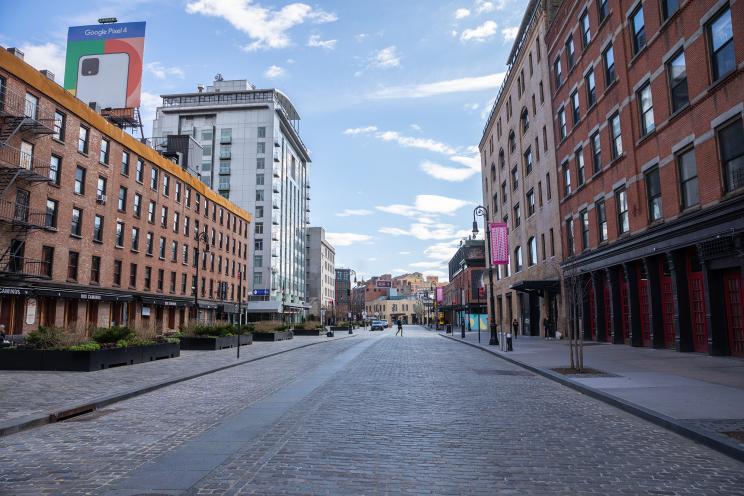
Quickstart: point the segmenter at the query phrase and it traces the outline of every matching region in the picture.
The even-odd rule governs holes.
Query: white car
[[[370,331],[373,331],[378,330],[382,331],[387,328],[387,322],[383,320],[372,320],[371,325]]]

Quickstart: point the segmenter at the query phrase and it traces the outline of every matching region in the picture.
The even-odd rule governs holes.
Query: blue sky
[[[120,21],[147,21],[142,115],[150,122],[161,93],[194,91],[197,83],[209,83],[218,72],[228,79],[248,79],[260,88],[277,87],[292,99],[301,116],[300,133],[312,156],[311,224],[324,226],[335,246],[337,265],[354,267],[360,276],[417,271],[446,277],[446,263],[459,242],[471,229],[473,207],[482,201],[477,147],[485,120],[506,69],[505,63],[527,0],[447,0],[356,0],[291,3],[280,0],[143,0],[86,2],[26,1],[4,9],[0,22],[0,45],[22,47],[30,64],[52,70],[62,83],[67,26],[95,23],[99,17],[117,16]]]

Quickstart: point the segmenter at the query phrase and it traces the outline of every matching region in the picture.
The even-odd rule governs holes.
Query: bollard
[[[466,335],[465,334],[465,326],[463,323],[461,326],[461,338],[464,339],[465,339]]]
[[[507,352],[513,351],[512,333],[507,333],[506,337],[507,345]]]
[[[447,324],[446,327],[446,334],[452,334],[452,328],[451,324]]]
[[[498,346],[499,344],[497,326],[496,324],[491,324],[490,327],[491,336],[490,338],[489,345],[493,345]]]

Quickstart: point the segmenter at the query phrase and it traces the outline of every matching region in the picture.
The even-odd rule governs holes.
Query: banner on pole
[[[493,265],[504,265],[509,263],[508,229],[507,224],[503,222],[494,222],[489,224],[491,248],[491,261]]]

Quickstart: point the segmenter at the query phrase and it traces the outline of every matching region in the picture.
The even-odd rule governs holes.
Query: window
[[[611,44],[602,52],[605,74],[605,84],[607,88],[615,81],[617,76],[615,68],[614,51]]]
[[[717,131],[724,176],[725,176],[725,188],[727,192],[733,191],[744,186],[744,131],[741,118],[740,118],[721,128]]]
[[[595,204],[595,208],[597,217],[598,239],[600,243],[606,241],[608,238],[608,226],[607,222],[605,200],[600,200]]]
[[[582,243],[582,249],[589,249],[589,217],[588,212],[585,208],[585,210],[581,211],[580,216],[581,227]]]
[[[677,161],[679,174],[681,198],[681,205],[684,210],[699,203],[698,178],[696,168],[695,151],[693,147],[677,155]]]
[[[645,174],[646,189],[648,201],[648,206],[649,220],[652,222],[659,220],[662,216],[662,204],[659,171],[658,167],[654,167]]]
[[[521,209],[519,204],[516,204],[513,208],[514,217],[513,218],[514,228],[519,227],[521,224]]]
[[[572,218],[566,219],[566,238],[567,252],[569,256],[574,254],[574,233],[573,231],[574,227],[574,223]]]
[[[157,291],[161,292],[163,291],[164,273],[164,269],[158,269],[157,282]]]
[[[528,209],[528,217],[532,216],[535,212],[535,197],[534,190],[530,190],[527,194],[526,196]]]
[[[262,272],[254,272],[253,275],[253,282],[254,286],[258,286],[262,285]]]
[[[170,258],[172,262],[177,262],[178,258],[178,242],[174,240],[171,243],[170,252],[171,256]]]
[[[113,285],[118,286],[122,285],[121,284],[122,266],[122,261],[120,260],[115,260],[114,262],[113,277]]]
[[[264,214],[264,207],[262,206],[256,206],[255,209],[255,217],[258,218],[263,218]]]
[[[190,236],[190,218],[187,216],[185,216],[184,219],[184,235],[186,236]]]
[[[101,257],[93,255],[91,258],[91,264],[90,283],[100,283],[100,269]]]
[[[157,169],[153,166],[151,170],[150,187],[153,191],[157,191],[158,187],[158,169]]]
[[[164,173],[163,178],[163,195],[167,197],[169,196],[170,188],[170,178],[171,177]]]
[[[591,35],[589,17],[588,12],[585,8],[580,18],[580,24],[582,36],[582,45],[585,50],[589,44],[591,40]]]
[[[133,206],[133,212],[134,216],[138,218],[141,216],[141,212],[142,196],[140,193],[135,193],[134,197]]]
[[[524,155],[525,167],[526,175],[528,175],[532,172],[533,168],[533,164],[531,148],[528,148]]]
[[[51,278],[53,273],[54,247],[48,246],[42,246],[41,271],[41,275]]]
[[[619,114],[615,113],[610,119],[609,125],[612,151],[612,158],[615,159],[619,157],[623,152],[621,131]]]
[[[55,155],[51,155],[50,160],[49,178],[52,184],[59,185],[61,178],[61,158]]]
[[[515,273],[519,272],[522,270],[523,266],[523,262],[522,251],[521,246],[519,246],[515,248],[514,253],[514,261],[515,265],[514,269]]]
[[[590,141],[592,153],[592,160],[593,172],[596,173],[601,170],[601,141],[599,131],[597,131],[590,137]]]
[[[575,47],[572,34],[568,39],[566,43],[567,64],[569,72],[573,68],[575,60],[574,59],[575,51]]]
[[[265,175],[261,173],[262,174],[256,174],[256,185],[259,186],[263,186],[265,183]],[[228,179],[228,185],[229,183],[229,177]]]
[[[650,82],[644,85],[637,93],[637,98],[639,107],[639,111],[641,123],[641,131],[643,137],[650,133],[655,129],[655,125],[653,111],[653,106]]]
[[[547,200],[550,201],[552,196],[552,191],[550,179],[550,174],[546,172],[546,190]]]
[[[89,132],[88,128],[81,126],[80,127],[79,131],[78,150],[80,153],[87,154],[88,150],[89,140]]]
[[[54,118],[54,130],[53,137],[60,141],[64,141],[65,137],[65,131],[66,115],[59,111],[55,111]]]
[[[576,166],[577,170],[577,182],[578,186],[584,185],[585,179],[585,169],[583,153],[583,149],[581,146],[575,153]]]
[[[110,143],[108,139],[102,138],[101,141],[99,155],[99,162],[103,164],[109,164],[109,149]]]
[[[544,102],[544,90],[543,83],[544,82],[540,81],[539,85],[540,103],[543,104]]]
[[[136,227],[132,227],[131,234],[131,250],[136,251],[140,250],[139,249],[139,234],[140,230]]]
[[[258,142],[257,145],[257,154],[265,154],[265,143],[263,142]]]
[[[175,293],[176,289],[176,272],[171,270],[170,275],[170,287],[169,289],[171,293]]]
[[[580,105],[578,93],[576,89],[571,95],[572,114],[573,124],[574,128],[579,123],[580,119]]]
[[[177,203],[181,203],[181,195],[182,185],[180,181],[176,181],[175,186],[175,199]]]
[[[255,234],[263,234],[263,222],[256,222],[254,226],[255,231],[254,229]]]
[[[186,208],[191,208],[191,189],[189,186],[185,186],[185,202]]]
[[[587,101],[588,107],[592,107],[596,102],[596,85],[593,67],[585,76],[585,84],[587,95]]]
[[[735,52],[734,50],[732,24],[730,8],[728,7],[715,17],[708,26],[709,45],[711,50],[711,54],[713,74],[713,80],[717,81],[731,72],[736,68]]]
[[[161,210],[161,216],[160,223],[161,227],[166,228],[167,228],[168,212],[168,207],[162,205]]]
[[[146,237],[146,253],[147,255],[152,256],[153,252],[153,236],[154,238],[153,232],[147,232]]]
[[[517,189],[519,185],[519,177],[518,168],[516,165],[511,171],[512,187],[513,191]]]
[[[71,235],[76,236],[81,236],[82,226],[82,210],[79,208],[72,208],[71,226],[70,231],[71,229]]]
[[[69,251],[68,262],[68,268],[67,279],[71,281],[77,281],[78,275],[79,253],[75,251]]]
[[[528,266],[535,266],[538,260],[537,249],[537,243],[535,237],[530,237],[528,241]]]
[[[74,193],[81,195],[85,195],[85,187],[86,169],[78,165],[76,168],[75,176],[74,189]]]
[[[679,0],[661,0],[662,8],[662,19],[665,20],[669,18],[677,12],[679,8]]]
[[[149,223],[154,223],[154,218],[156,207],[156,202],[151,200],[148,206],[148,210],[147,219]]]
[[[598,20],[600,24],[604,21],[609,14],[609,9],[608,0],[597,0],[598,14]]]
[[[120,212],[125,212],[126,210],[127,188],[122,186],[120,186],[119,190],[118,199],[118,203],[117,207]]]
[[[551,257],[555,256],[555,244],[554,233],[553,228],[550,228],[549,231],[551,253]]]
[[[149,290],[151,289],[151,285],[152,269],[149,265],[145,267],[144,280],[144,288],[145,290]]]
[[[506,181],[503,181],[501,187],[501,191],[502,203],[504,203],[504,205],[507,201],[507,194],[508,188],[507,190],[507,185]]]
[[[637,9],[631,14],[630,23],[632,31],[633,53],[636,54],[642,50],[646,46],[645,27],[642,2]]]
[[[255,268],[261,268],[263,265],[263,256],[259,254],[254,254],[253,264]]]
[[[556,84],[556,88],[560,87],[562,83],[562,73],[560,61],[560,56],[555,59],[554,66],[554,76]]]
[[[509,136],[509,148],[511,153],[513,153],[514,152],[516,148],[516,144],[515,135],[513,131],[510,131]]]
[[[522,134],[526,133],[529,128],[529,116],[527,108],[523,108],[521,116]]]
[[[186,265],[188,264],[189,252],[189,248],[186,244],[182,244],[182,263]]]
[[[571,177],[569,165],[568,161],[565,161],[562,165],[562,170],[564,186],[564,197],[571,195]]]
[[[565,139],[567,135],[567,126],[565,112],[565,108],[561,107],[558,112],[559,128],[560,137],[561,141]]]
[[[117,247],[123,247],[124,245],[124,223],[120,221],[117,221],[116,226],[116,233],[115,242]]]
[[[46,212],[45,216],[44,227],[49,228],[57,228],[58,208],[58,202],[52,199],[48,199],[46,203]]]
[[[667,72],[669,81],[672,112],[673,114],[689,104],[689,97],[686,70],[686,63],[684,51],[679,51],[667,64]]]
[[[265,138],[266,136],[266,127],[262,126],[261,126],[257,128],[257,137],[260,138]]]
[[[164,237],[160,237],[159,242],[159,258],[161,259],[165,259],[165,245],[166,241]]]
[[[104,217],[100,215],[95,215],[94,222],[93,237],[93,241],[99,242],[103,242],[103,237]]]
[[[627,192],[624,187],[616,190],[615,195],[617,212],[618,222],[618,233],[623,234],[629,231],[629,219],[627,197]]]
[[[143,182],[144,174],[144,163],[141,158],[140,160],[138,157],[136,164],[135,179],[138,183],[142,183]]]
[[[174,233],[178,233],[179,231],[180,221],[180,217],[179,212],[174,212],[172,228]]]
[[[123,151],[122,153],[121,170],[121,174],[125,176],[129,176],[129,171],[130,155],[128,151]]]

